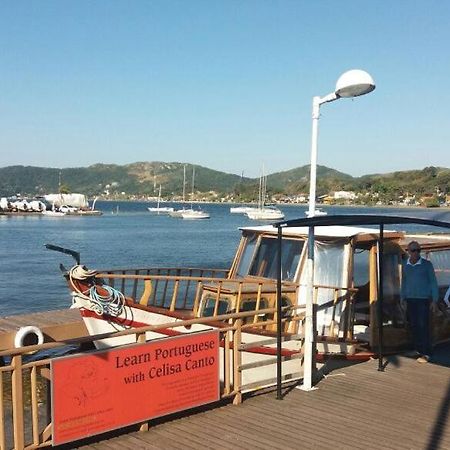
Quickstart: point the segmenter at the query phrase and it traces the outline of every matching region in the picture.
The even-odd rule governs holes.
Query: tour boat
[[[281,284],[283,375],[287,379],[301,378],[302,340],[308,289],[313,289],[317,336],[318,360],[329,355],[355,359],[372,357],[383,341],[383,351],[396,352],[411,346],[404,309],[400,300],[401,266],[408,242],[415,240],[421,244],[424,256],[433,263],[438,281],[440,296],[437,312],[433,316],[435,343],[450,338],[450,234],[407,234],[400,231],[348,226],[345,218],[358,216],[327,216],[289,221],[279,224],[241,228],[242,236],[230,269],[165,269],[151,268],[89,271],[79,264],[65,274],[73,295],[73,306],[79,308],[89,333],[93,335],[147,325],[165,324],[187,319],[219,317],[213,324],[199,324],[147,333],[147,339],[217,328],[230,324],[230,320],[220,321],[221,314],[252,312],[242,319],[247,326],[242,335],[242,362],[252,367],[245,371],[245,383],[249,386],[269,385],[275,381],[276,369],[271,362],[276,354],[277,284]],[[388,216],[375,216],[382,223],[420,223],[450,227],[450,223]],[[313,286],[308,285],[308,239],[313,224],[314,278]],[[102,348],[130,343],[134,336],[122,336],[98,340],[95,346]],[[371,216],[360,216],[361,224],[371,224]],[[281,251],[281,270],[277,264],[279,247]],[[380,340],[380,328],[384,336]]]

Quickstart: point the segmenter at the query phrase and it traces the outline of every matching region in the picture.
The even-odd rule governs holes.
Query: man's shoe
[[[416,361],[419,363],[428,363],[430,359],[431,358],[427,355],[423,355],[419,357],[418,357]]]
[[[411,357],[416,358],[422,355],[417,351],[415,350],[409,350],[411,351],[407,351],[403,354],[407,357]]]

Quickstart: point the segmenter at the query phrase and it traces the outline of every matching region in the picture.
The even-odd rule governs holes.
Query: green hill
[[[161,183],[164,197],[181,196],[183,187],[183,170],[186,166],[186,194],[190,193],[193,165],[176,162],[138,162],[129,165],[97,164],[87,167],[58,169],[27,166],[12,166],[0,168],[0,196],[11,196],[19,193],[24,196],[40,195],[58,191],[60,185],[71,192],[80,192],[90,196],[102,195],[106,192],[113,196],[123,193],[128,196],[155,196]],[[421,170],[405,171],[383,174],[371,174],[356,178],[344,173],[322,166],[317,167],[317,194],[322,195],[338,190],[349,190],[360,192],[379,193],[387,198],[397,198],[402,195],[410,194],[431,195],[438,192],[446,194],[450,193],[450,168],[428,167]],[[195,165],[195,191],[206,193],[212,190],[219,194],[229,194],[236,199],[249,200],[258,198],[259,178],[248,178],[226,173]],[[269,195],[276,194],[294,195],[309,192],[309,165],[282,172],[273,173],[267,176],[267,190]]]

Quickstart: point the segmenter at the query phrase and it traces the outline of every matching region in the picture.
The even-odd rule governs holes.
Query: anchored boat
[[[244,373],[248,386],[265,385],[275,378],[275,367],[268,362],[276,355],[278,249],[281,244],[281,302],[283,375],[286,380],[302,377],[300,360],[303,356],[304,322],[308,284],[307,255],[309,227],[283,225],[280,245],[277,226],[270,225],[241,228],[242,237],[229,270],[215,269],[162,269],[154,268],[89,271],[78,264],[65,274],[73,296],[73,306],[79,309],[90,334],[98,334],[134,327],[170,323],[187,319],[211,317],[214,325],[195,324],[147,333],[147,339],[228,326],[231,319],[222,320],[224,314],[245,313],[242,337],[243,362],[253,366]],[[379,329],[383,329],[385,350],[393,352],[408,348],[410,339],[404,311],[400,299],[401,266],[407,244],[413,239],[420,242],[424,256],[433,262],[440,288],[439,310],[433,315],[435,342],[450,338],[450,235],[410,235],[397,231],[389,231],[363,227],[330,225],[334,219],[343,224],[342,216],[328,216],[311,219],[298,219],[298,223],[308,225],[322,222],[328,226],[314,226],[314,282],[313,286],[317,333],[318,360],[330,354],[353,359],[372,357],[379,345]],[[96,346],[103,348],[132,342],[129,335],[98,340]],[[382,287],[384,295],[382,311],[377,310],[380,300],[380,273],[384,273]]]

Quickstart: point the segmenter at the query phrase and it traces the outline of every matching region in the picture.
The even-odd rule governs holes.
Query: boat
[[[273,221],[280,220],[284,219],[284,215],[282,211],[274,206],[266,206],[265,204],[266,192],[267,178],[264,174],[264,167],[261,174],[259,188],[259,192],[258,207],[252,209],[245,212],[245,214],[249,219],[254,220],[269,220]]]
[[[186,210],[185,205],[186,184],[186,165],[184,165],[183,168],[183,179],[182,198],[183,208],[178,209],[174,209],[168,213],[170,217],[178,218],[182,218],[182,213]]]
[[[192,183],[191,204],[190,209],[184,209],[179,212],[181,218],[187,220],[192,220],[209,219],[210,217],[209,213],[206,212],[200,209],[200,208],[195,210],[193,207],[194,190],[195,170],[195,166],[193,166]]]
[[[159,185],[159,189],[157,202],[157,206],[155,207],[148,207],[148,211],[155,214],[160,215],[166,215],[174,211],[174,207],[163,207],[160,205],[161,201],[161,185]]]
[[[56,207],[55,203],[53,201],[51,210],[45,210],[40,213],[48,217],[61,217],[66,215],[66,213],[65,211],[61,211],[60,209]]]
[[[163,324],[188,319],[212,318],[212,324],[196,324],[186,327],[146,332],[147,339],[224,327],[233,323],[232,319],[221,320],[222,314],[247,313],[242,319],[246,327],[242,334],[242,364],[246,365],[245,382],[250,387],[274,384],[276,370],[271,362],[276,354],[277,319],[282,320],[283,377],[290,380],[302,377],[299,360],[303,354],[302,340],[308,293],[308,242],[311,224],[317,224],[314,228],[314,276],[313,293],[316,322],[317,360],[322,361],[328,357],[339,357],[353,360],[374,358],[382,343],[385,352],[397,352],[406,349],[412,344],[400,298],[400,270],[408,242],[416,239],[421,245],[424,256],[433,262],[439,285],[440,299],[437,312],[433,316],[435,342],[450,339],[450,306],[448,301],[450,280],[450,234],[407,234],[401,231],[378,229],[347,225],[349,216],[326,216],[316,218],[285,222],[278,226],[268,225],[241,228],[242,236],[229,270],[209,269],[207,276],[203,269],[163,268],[92,270],[78,264],[64,274],[73,296],[73,306],[79,309],[89,333],[93,335],[149,325]],[[107,348],[132,342],[133,336],[103,338],[96,341],[97,348]],[[404,220],[400,223],[443,223],[421,219],[409,219],[390,216],[376,216],[377,220],[394,223],[393,219]],[[281,315],[276,314],[278,282],[281,294]],[[373,216],[359,216],[363,225],[370,224]],[[279,247],[282,253],[280,279],[277,264]],[[384,273],[381,287],[379,273]],[[380,328],[384,337],[380,339]]]
[[[244,214],[257,210],[258,208],[247,206],[241,206],[237,207],[230,207],[230,213],[235,214]]]
[[[314,210],[314,214],[310,215],[309,210],[305,211],[305,213],[307,217],[314,217],[323,216],[327,215],[327,212],[321,209],[318,208]]]
[[[246,216],[250,219],[255,220],[270,220],[274,221],[277,220],[281,220],[285,217],[282,211],[275,207],[261,207],[261,208],[246,212]]]
[[[201,210],[188,209],[181,212],[181,218],[187,220],[209,219],[210,217],[209,213],[206,212],[202,210]]]
[[[41,214],[47,217],[61,217],[66,216],[66,213],[62,211],[54,210],[44,210],[46,211],[42,211]]]

